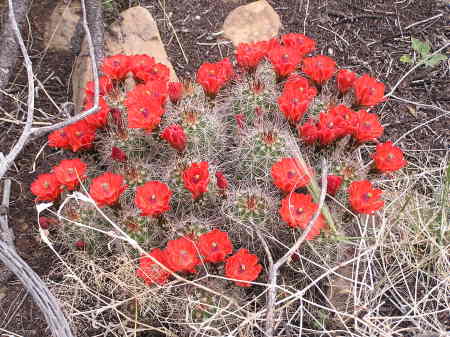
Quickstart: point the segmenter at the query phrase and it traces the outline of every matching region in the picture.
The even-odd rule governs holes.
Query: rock
[[[258,1],[239,7],[230,12],[225,21],[223,27],[224,37],[232,41],[232,43],[236,46],[240,43],[247,43],[271,39],[277,35],[281,27],[281,23],[279,15],[274,10],[266,0],[258,0]]]
[[[46,45],[50,51],[55,51],[78,52],[79,46],[79,42],[74,41],[74,37],[81,37],[82,27],[82,11],[80,1],[73,0],[68,4],[64,1],[59,1],[59,2],[53,11],[45,26],[44,39],[45,47]]]
[[[169,60],[163,44],[155,21],[148,10],[140,6],[136,6],[128,9],[121,13],[121,17],[105,31],[105,55],[124,54],[128,55],[145,54],[155,57],[156,61],[164,64],[169,67],[171,76],[171,81],[178,81],[177,76]],[[73,90],[73,101],[75,104],[75,112],[81,111],[83,100],[84,102],[84,89],[88,81],[92,79],[90,60],[86,41],[84,41],[81,52],[75,63],[75,67],[72,80]]]

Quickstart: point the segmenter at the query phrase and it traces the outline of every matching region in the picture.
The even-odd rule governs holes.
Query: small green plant
[[[432,55],[430,42],[418,40],[420,39],[411,38],[411,45],[412,49],[416,52],[416,55],[412,57],[408,54],[405,54],[400,57],[400,61],[404,63],[414,64],[415,63],[422,63],[428,67],[433,67],[438,65],[441,61],[446,61],[448,57],[446,55],[439,53]]]

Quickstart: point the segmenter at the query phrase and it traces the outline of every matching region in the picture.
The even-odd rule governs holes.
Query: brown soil
[[[450,32],[447,25],[450,19],[450,8],[447,1],[437,1],[335,0],[302,1],[294,0],[268,0],[281,17],[284,32],[303,32],[316,40],[321,52],[335,57],[340,66],[350,67],[360,73],[366,72],[376,76],[386,83],[388,91],[410,67],[398,61],[401,55],[411,53],[410,37],[428,40],[435,50],[450,38]],[[151,0],[140,0],[141,5],[149,8],[157,21],[171,61],[180,77],[194,77],[197,67],[204,61],[216,61],[233,53],[231,44],[218,43],[222,24],[226,16],[234,7],[251,1],[197,0],[167,0],[162,2]],[[36,155],[47,140],[43,138],[28,145],[7,175],[13,179],[13,186],[10,209],[10,221],[16,235],[16,245],[21,256],[42,276],[47,274],[54,259],[50,252],[36,241],[36,215],[33,199],[29,191],[29,184],[38,173],[47,171],[61,158],[61,154],[45,148],[36,160]],[[74,54],[53,53],[46,51],[42,41],[44,23],[56,1],[43,0],[34,2],[28,17],[30,26],[24,29],[26,42],[33,64],[36,77],[43,82],[47,91],[58,106],[71,100],[70,80]],[[22,336],[49,336],[45,323],[37,308],[25,293],[22,286],[13,278],[6,284],[7,296],[0,301],[0,334],[5,329]],[[398,88],[396,95],[408,100],[439,106],[446,110],[450,109],[450,91],[449,74],[445,64],[432,68],[418,68]],[[418,108],[390,99],[382,109],[382,119],[385,126],[385,139],[395,139],[424,122],[440,115],[441,111],[424,108]],[[432,150],[438,162],[443,157],[448,146],[449,119],[441,118],[422,127],[405,137],[400,144],[408,155],[408,150]],[[16,74],[7,92],[21,101],[17,104],[12,98],[1,108],[3,119],[9,114],[20,120],[24,119],[26,108],[26,73],[19,63]],[[62,117],[41,89],[36,97],[36,121],[49,122]],[[0,120],[0,151],[7,153],[21,131],[21,126]],[[121,9],[128,7],[133,1],[117,1],[105,14],[107,21],[111,21]],[[434,20],[418,23],[439,14],[443,14]],[[178,37],[179,43],[174,35],[174,30]],[[36,162],[36,172],[32,167]]]

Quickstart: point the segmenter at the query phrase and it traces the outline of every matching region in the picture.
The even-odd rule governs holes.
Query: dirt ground
[[[411,37],[429,41],[434,51],[450,39],[450,6],[448,1],[428,0],[417,1],[371,0],[267,0],[280,15],[283,25],[281,33],[294,32],[305,33],[316,40],[321,52],[333,56],[340,66],[348,67],[359,73],[367,72],[377,77],[386,84],[389,91],[411,66],[398,61],[403,54],[411,54]],[[226,15],[234,8],[250,1],[200,0],[167,0],[163,1],[141,0],[140,4],[148,8],[157,20],[170,59],[179,77],[186,78],[193,77],[199,65],[206,61],[216,61],[233,53],[232,45],[221,40],[219,33]],[[28,145],[8,174],[13,181],[10,211],[10,221],[16,235],[16,245],[21,256],[43,277],[47,274],[55,257],[36,240],[36,216],[33,199],[29,191],[29,184],[39,172],[48,171],[53,164],[61,159],[61,153],[56,153],[45,146],[46,139],[42,138]],[[28,23],[23,32],[36,76],[44,85],[53,102],[39,89],[36,93],[36,121],[41,122],[51,122],[60,117],[54,104],[60,105],[71,100],[71,71],[76,54],[48,52],[43,44],[43,18],[47,17],[57,1],[51,0],[34,1],[28,19]],[[13,278],[6,284],[0,284],[0,294],[6,294],[0,301],[0,336],[8,330],[20,336],[49,336],[46,325],[37,308],[18,281]],[[397,89],[396,96],[410,101],[437,106],[445,110],[450,110],[450,85],[448,63],[432,68],[420,67],[404,80]],[[18,64],[16,74],[7,90],[6,103],[1,107],[0,134],[0,151],[7,153],[21,131],[21,126],[11,120],[23,120],[26,109],[26,75],[22,65]],[[382,121],[385,128],[385,139],[396,139],[410,130],[442,114],[439,110],[416,106],[392,99],[382,107]],[[400,144],[408,157],[408,152],[431,151],[437,161],[445,155],[448,144],[450,118],[439,118],[404,137]],[[137,3],[132,0],[117,0],[105,6],[105,20],[111,23],[121,10]],[[0,8],[4,10],[6,1],[0,1]],[[174,30],[179,38],[179,43],[174,35]]]

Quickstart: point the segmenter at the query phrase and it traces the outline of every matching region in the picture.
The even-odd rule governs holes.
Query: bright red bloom
[[[81,149],[87,149],[93,147],[93,142],[95,138],[95,128],[92,128],[84,119],[70,125],[65,128],[68,136],[69,141],[69,145],[73,152],[76,152]]]
[[[303,168],[299,161],[294,158],[284,158],[277,162],[272,166],[271,173],[273,182],[278,188],[284,192],[289,193],[298,188],[306,186],[310,183],[310,178],[311,172],[306,172],[312,170],[309,168]]]
[[[166,270],[159,265],[146,255],[142,255],[139,259],[139,267],[136,271],[136,276],[144,280],[145,283],[150,286],[156,283],[161,285],[167,283],[167,282],[171,275],[171,272]],[[160,248],[155,248],[148,254],[163,265],[166,266],[166,259],[165,254]]]
[[[108,94],[113,88],[113,83],[110,77],[106,76],[100,76],[99,79],[99,94],[100,96],[104,96]],[[95,95],[94,82],[95,81],[88,81],[86,85],[85,92],[87,96],[91,98]]]
[[[305,98],[300,94],[298,90],[290,89],[292,90],[284,90],[282,94],[277,101],[280,109],[288,121],[294,124],[300,121],[304,115],[308,108],[310,103],[310,99]]]
[[[128,186],[124,183],[124,179],[122,175],[107,172],[93,179],[90,188],[89,193],[92,198],[97,204],[100,207],[107,205],[112,205],[116,204],[121,194],[125,191]]]
[[[353,110],[342,104],[329,109],[329,114],[335,116],[339,131],[339,137],[344,136],[349,134],[353,134],[358,123],[358,114]]]
[[[161,138],[165,139],[169,144],[179,152],[183,152],[186,146],[186,135],[182,126],[175,124],[173,124],[165,128],[161,135]]]
[[[336,71],[336,62],[331,58],[327,56],[321,55],[307,58],[306,57],[303,61],[302,71],[310,77],[315,82],[322,85],[332,77]]]
[[[353,131],[353,136],[360,142],[364,142],[373,141],[380,137],[383,134],[384,128],[381,124],[376,114],[371,114],[364,110],[357,111],[357,123],[355,128]]]
[[[142,102],[142,104],[134,104],[129,106],[127,115],[128,125],[129,128],[134,128],[143,129],[150,133],[152,130],[160,124],[162,115],[164,114],[164,110],[161,105],[156,102],[148,101],[150,102]]]
[[[168,67],[163,64],[159,63],[155,63],[150,67],[146,69],[143,71],[138,72],[135,76],[141,80],[145,82],[154,81],[161,81],[165,83],[169,82],[170,75],[170,71]]]
[[[382,190],[373,188],[371,183],[367,180],[360,181],[355,181],[351,183],[348,190],[349,196],[349,202],[353,209],[359,213],[368,214],[372,214],[376,211],[380,209],[384,206],[384,201],[380,199],[382,194]]]
[[[164,251],[166,258],[166,262],[168,267],[172,270],[176,272],[187,272],[194,273],[196,272],[195,267],[200,264],[201,261],[194,243],[188,237],[182,237],[176,240],[170,240],[167,245],[166,249]]]
[[[95,129],[97,128],[101,128],[105,126],[106,126],[108,119],[108,115],[110,111],[110,108],[106,101],[103,97],[99,97],[99,110],[93,114],[92,114],[85,118],[84,119],[89,125],[90,126]],[[88,99],[85,104],[84,111],[91,109],[94,105],[94,104],[93,100],[89,99]]]
[[[322,145],[329,145],[337,139],[345,134],[346,130],[341,127],[342,123],[341,122],[341,118],[338,114],[331,112],[325,113],[320,113],[319,120],[317,124],[319,131],[319,138]]]
[[[273,66],[276,73],[277,73],[278,77],[282,78],[286,77],[290,74],[295,71],[301,60],[301,55],[296,49],[288,47],[282,47],[276,48],[271,50],[268,55],[268,58]]]
[[[316,142],[319,138],[320,134],[319,129],[316,123],[312,120],[308,120],[307,122],[297,128],[299,136],[304,142],[308,144],[312,144]]]
[[[302,57],[310,53],[316,49],[316,44],[314,40],[302,34],[296,33],[290,33],[288,34],[284,34],[281,38],[282,41],[285,46],[290,47],[295,49],[299,52]]]
[[[165,104],[168,94],[167,82],[156,80],[154,81],[149,81],[144,84],[137,85],[137,86],[127,93],[127,96],[125,100],[124,105],[128,107],[134,105],[151,104],[158,104],[162,106]]]
[[[223,232],[217,229],[215,229],[207,233],[200,235],[199,239],[197,244],[200,252],[207,262],[216,263],[225,261],[226,256],[232,253],[233,247],[227,232]]]
[[[230,257],[226,260],[225,269],[225,276],[232,279],[244,281],[253,281],[257,279],[262,270],[262,266],[258,263],[259,261],[258,257],[254,254],[250,254],[247,249],[240,249],[237,253]],[[251,283],[244,282],[234,281],[237,286],[246,287],[250,287]]]
[[[356,99],[356,104],[369,107],[374,106],[384,101],[384,95],[385,87],[383,83],[378,81],[374,78],[366,74],[357,79],[353,82],[353,86]]]
[[[48,173],[40,175],[35,179],[31,185],[31,192],[37,197],[36,201],[54,201],[58,199],[62,191],[60,182],[57,179],[55,173]]]
[[[338,90],[343,94],[347,92],[353,85],[353,84],[357,77],[357,74],[349,70],[345,69],[342,69],[337,72],[336,78]]]
[[[311,100],[317,95],[317,91],[316,87],[310,85],[309,80],[301,76],[296,74],[291,74],[288,78],[284,86],[283,92],[291,91],[296,92],[301,98]]]
[[[52,147],[57,148],[70,149],[69,139],[67,131],[67,128],[61,128],[63,129],[59,129],[52,132],[48,135],[48,145]]]
[[[291,193],[281,200],[281,207],[279,210],[281,217],[290,227],[305,229],[316,212],[319,206],[313,202],[311,195],[296,193]],[[325,221],[322,215],[319,215],[314,225],[306,237],[308,241],[320,234],[320,230],[324,228],[326,225]]]
[[[393,145],[392,141],[387,141],[389,142],[377,144],[376,149],[376,153],[372,156],[375,162],[375,165],[378,170],[382,172],[391,172],[396,171],[404,167],[407,163],[404,159],[403,153],[399,147]]]
[[[113,146],[111,150],[111,158],[116,161],[121,162],[126,162],[127,158],[127,156],[125,152],[119,148],[114,146]]]
[[[171,102],[174,104],[178,103],[182,97],[184,88],[183,89],[183,84],[179,82],[169,82],[168,85],[168,92]]]
[[[167,185],[161,182],[157,181],[150,181],[143,185],[136,188],[135,203],[138,208],[142,211],[141,214],[143,216],[148,216],[155,217],[160,215],[171,209],[170,208],[170,199],[172,195],[172,192]]]
[[[222,172],[218,171],[215,175],[216,179],[216,183],[218,188],[222,190],[226,190],[227,189],[229,185],[228,181],[225,176],[224,176]]]
[[[185,188],[191,192],[194,199],[198,199],[203,193],[207,192],[208,188],[209,180],[209,172],[208,168],[209,166],[208,162],[204,162],[194,163],[189,166],[185,171],[184,169],[182,176],[184,183]]]
[[[236,54],[236,59],[239,66],[245,69],[251,70],[256,68],[261,61],[265,55],[266,51],[266,44],[263,42],[256,42],[254,43],[241,43],[237,46],[235,54]]]
[[[148,72],[151,68],[156,62],[154,58],[144,54],[141,54],[137,55],[129,56],[130,70],[133,74],[134,77],[144,80],[140,77],[145,77],[144,73]]]
[[[343,178],[342,176],[332,175],[328,175],[327,178],[327,193],[332,196],[335,196],[337,192],[340,188],[343,182]]]
[[[62,160],[59,165],[53,168],[53,171],[57,179],[60,184],[66,186],[70,191],[75,189],[79,184],[80,181],[86,179],[86,170],[87,166],[84,162],[77,158],[76,159],[66,160]]]
[[[125,78],[127,74],[130,70],[130,61],[129,56],[119,54],[104,58],[101,68],[101,71],[107,76],[114,80],[121,80]]]
[[[215,96],[220,89],[233,77],[234,71],[230,62],[228,58],[226,58],[221,61],[216,63],[205,63],[200,66],[197,73],[197,81],[204,89],[207,94],[211,96]]]

